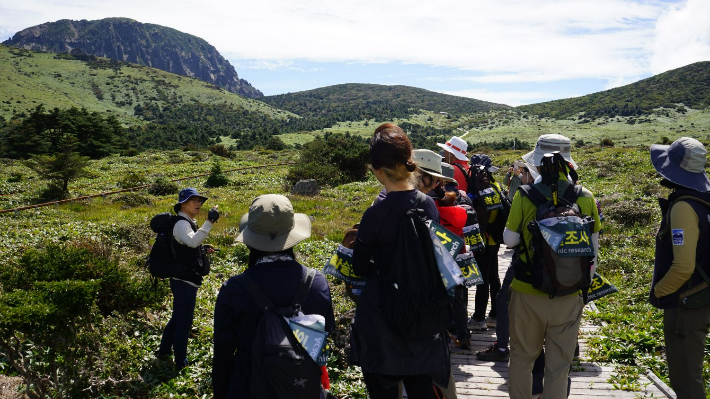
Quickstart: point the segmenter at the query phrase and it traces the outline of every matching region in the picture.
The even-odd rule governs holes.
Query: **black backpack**
[[[486,205],[480,195],[478,188],[479,185],[476,177],[477,167],[483,167],[478,165],[471,165],[468,171],[461,165],[456,162],[455,166],[458,167],[465,177],[467,182],[467,192],[473,196],[472,204],[479,215],[479,223],[482,230],[490,235],[496,243],[503,243],[503,233],[510,211],[511,203],[503,191],[498,188],[495,184],[490,184],[490,188],[500,197],[501,205],[498,210],[498,213],[494,222],[488,223],[488,215],[491,213],[486,209]]]
[[[591,227],[595,221],[590,217],[582,214],[576,202],[582,191],[582,186],[570,184],[562,197],[557,199],[557,204],[548,199],[533,186],[524,184],[517,189],[537,207],[536,216],[526,227],[532,235],[532,262],[523,262],[519,258],[516,263],[515,278],[530,283],[537,289],[549,294],[550,298],[572,294],[581,289],[586,301],[586,294],[591,281],[591,272],[593,253],[593,246],[591,242]],[[549,228],[557,223],[569,230],[563,235],[551,235]],[[525,252],[529,254],[524,240],[521,236],[521,244]],[[574,248],[570,245],[578,245],[586,242],[586,246]],[[557,244],[557,250],[550,245],[550,241]]]
[[[250,277],[244,274],[237,277],[237,282],[245,288],[257,305],[264,313],[258,325],[251,352],[251,366],[250,395],[252,399],[319,399],[321,394],[321,369],[295,337],[285,318],[297,315],[306,299],[315,275],[315,270],[306,268],[295,297],[291,305],[283,308],[275,308]]]
[[[393,329],[403,336],[430,338],[444,331],[450,325],[453,315],[453,303],[444,286],[435,258],[432,239],[421,208],[417,209],[427,198],[425,194],[417,191],[417,199],[413,208],[405,212],[390,205],[386,199],[381,203],[401,216],[396,249],[391,262],[385,273],[380,273],[381,285],[380,307],[383,315]]]
[[[165,212],[154,216],[150,222],[150,227],[157,235],[146,262],[150,273],[155,278],[162,278],[181,277],[181,271],[184,275],[183,265],[178,261],[175,246],[178,245],[173,238],[173,228],[180,219],[188,221],[194,232],[198,230],[197,226],[191,221],[181,216],[172,214]],[[203,276],[209,275],[210,269],[210,261],[202,245],[194,250],[200,252],[200,257],[197,262],[198,264],[197,269],[193,272]]]
[[[156,240],[152,247],[147,260],[148,269],[151,275],[156,278],[168,278],[173,277],[176,273],[177,265],[175,261],[176,257],[175,250],[173,246],[173,228],[175,224],[181,217],[166,212],[156,215],[151,219],[150,226],[153,231],[157,233]]]

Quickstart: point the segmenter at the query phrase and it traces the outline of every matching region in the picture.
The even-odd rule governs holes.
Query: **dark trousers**
[[[171,318],[164,329],[160,345],[159,355],[170,355],[171,351],[174,351],[175,364],[179,366],[187,365],[187,349],[188,339],[192,325],[198,287],[195,287],[183,281],[171,279],[170,286],[173,296],[173,312]]]
[[[468,319],[467,303],[468,305],[468,288],[463,285],[457,285],[455,288],[453,311],[454,319],[454,325],[456,332],[456,337],[459,339],[467,339],[472,337],[467,325]]]
[[[489,317],[497,317],[497,312],[496,297],[501,287],[501,283],[498,274],[498,252],[500,244],[487,246],[482,254],[478,254],[475,258],[481,272],[484,282],[483,284],[476,286],[475,303],[475,310],[472,318],[479,321],[485,319],[489,293],[491,298],[491,309],[489,313]]]
[[[434,386],[431,378],[427,375],[418,375],[398,376],[364,373],[364,378],[370,399],[397,399],[401,397],[399,391],[399,382],[401,380],[407,393],[408,398],[413,399],[437,399]]]
[[[706,338],[710,324],[710,305],[694,309],[688,309],[680,307],[664,310],[664,334],[666,346],[666,352],[671,386],[679,399],[706,398],[705,385],[703,379],[703,360],[705,349]]]

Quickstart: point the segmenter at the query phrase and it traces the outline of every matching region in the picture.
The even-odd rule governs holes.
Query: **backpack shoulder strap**
[[[196,232],[198,229],[196,225],[190,220],[180,215],[175,215],[173,220],[172,223],[173,228],[174,226],[178,221],[183,220],[187,221],[193,230],[194,231]]]
[[[306,299],[311,287],[315,277],[316,273],[315,269],[304,267],[304,271],[299,287],[292,303],[292,305],[296,310],[300,310]]]
[[[270,301],[266,297],[263,293],[249,276],[243,273],[235,280],[241,285],[245,288],[260,309],[267,311],[274,308]]]
[[[467,179],[469,177],[470,173],[470,171],[467,171],[460,163],[456,162],[452,165],[458,168],[464,175]]]
[[[547,202],[548,200],[541,192],[532,185],[521,185],[518,189],[522,195],[526,197],[537,207]]]
[[[582,186],[574,184],[570,184],[572,185],[568,186],[563,195],[562,198],[568,201],[572,204],[576,203],[577,200],[580,196],[582,192]]]

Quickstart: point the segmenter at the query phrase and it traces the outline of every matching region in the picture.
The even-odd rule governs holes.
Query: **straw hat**
[[[258,250],[269,252],[277,252],[290,248],[311,235],[311,220],[306,214],[295,213],[289,199],[282,195],[272,194],[267,194],[257,197],[251,204],[248,213],[243,216],[240,221],[240,233],[236,240]]]

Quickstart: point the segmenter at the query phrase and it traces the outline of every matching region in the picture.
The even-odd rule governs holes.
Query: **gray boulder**
[[[305,180],[301,180],[296,183],[293,188],[292,193],[294,194],[308,196],[314,196],[319,194],[319,187],[317,181],[314,179],[309,179]]]

